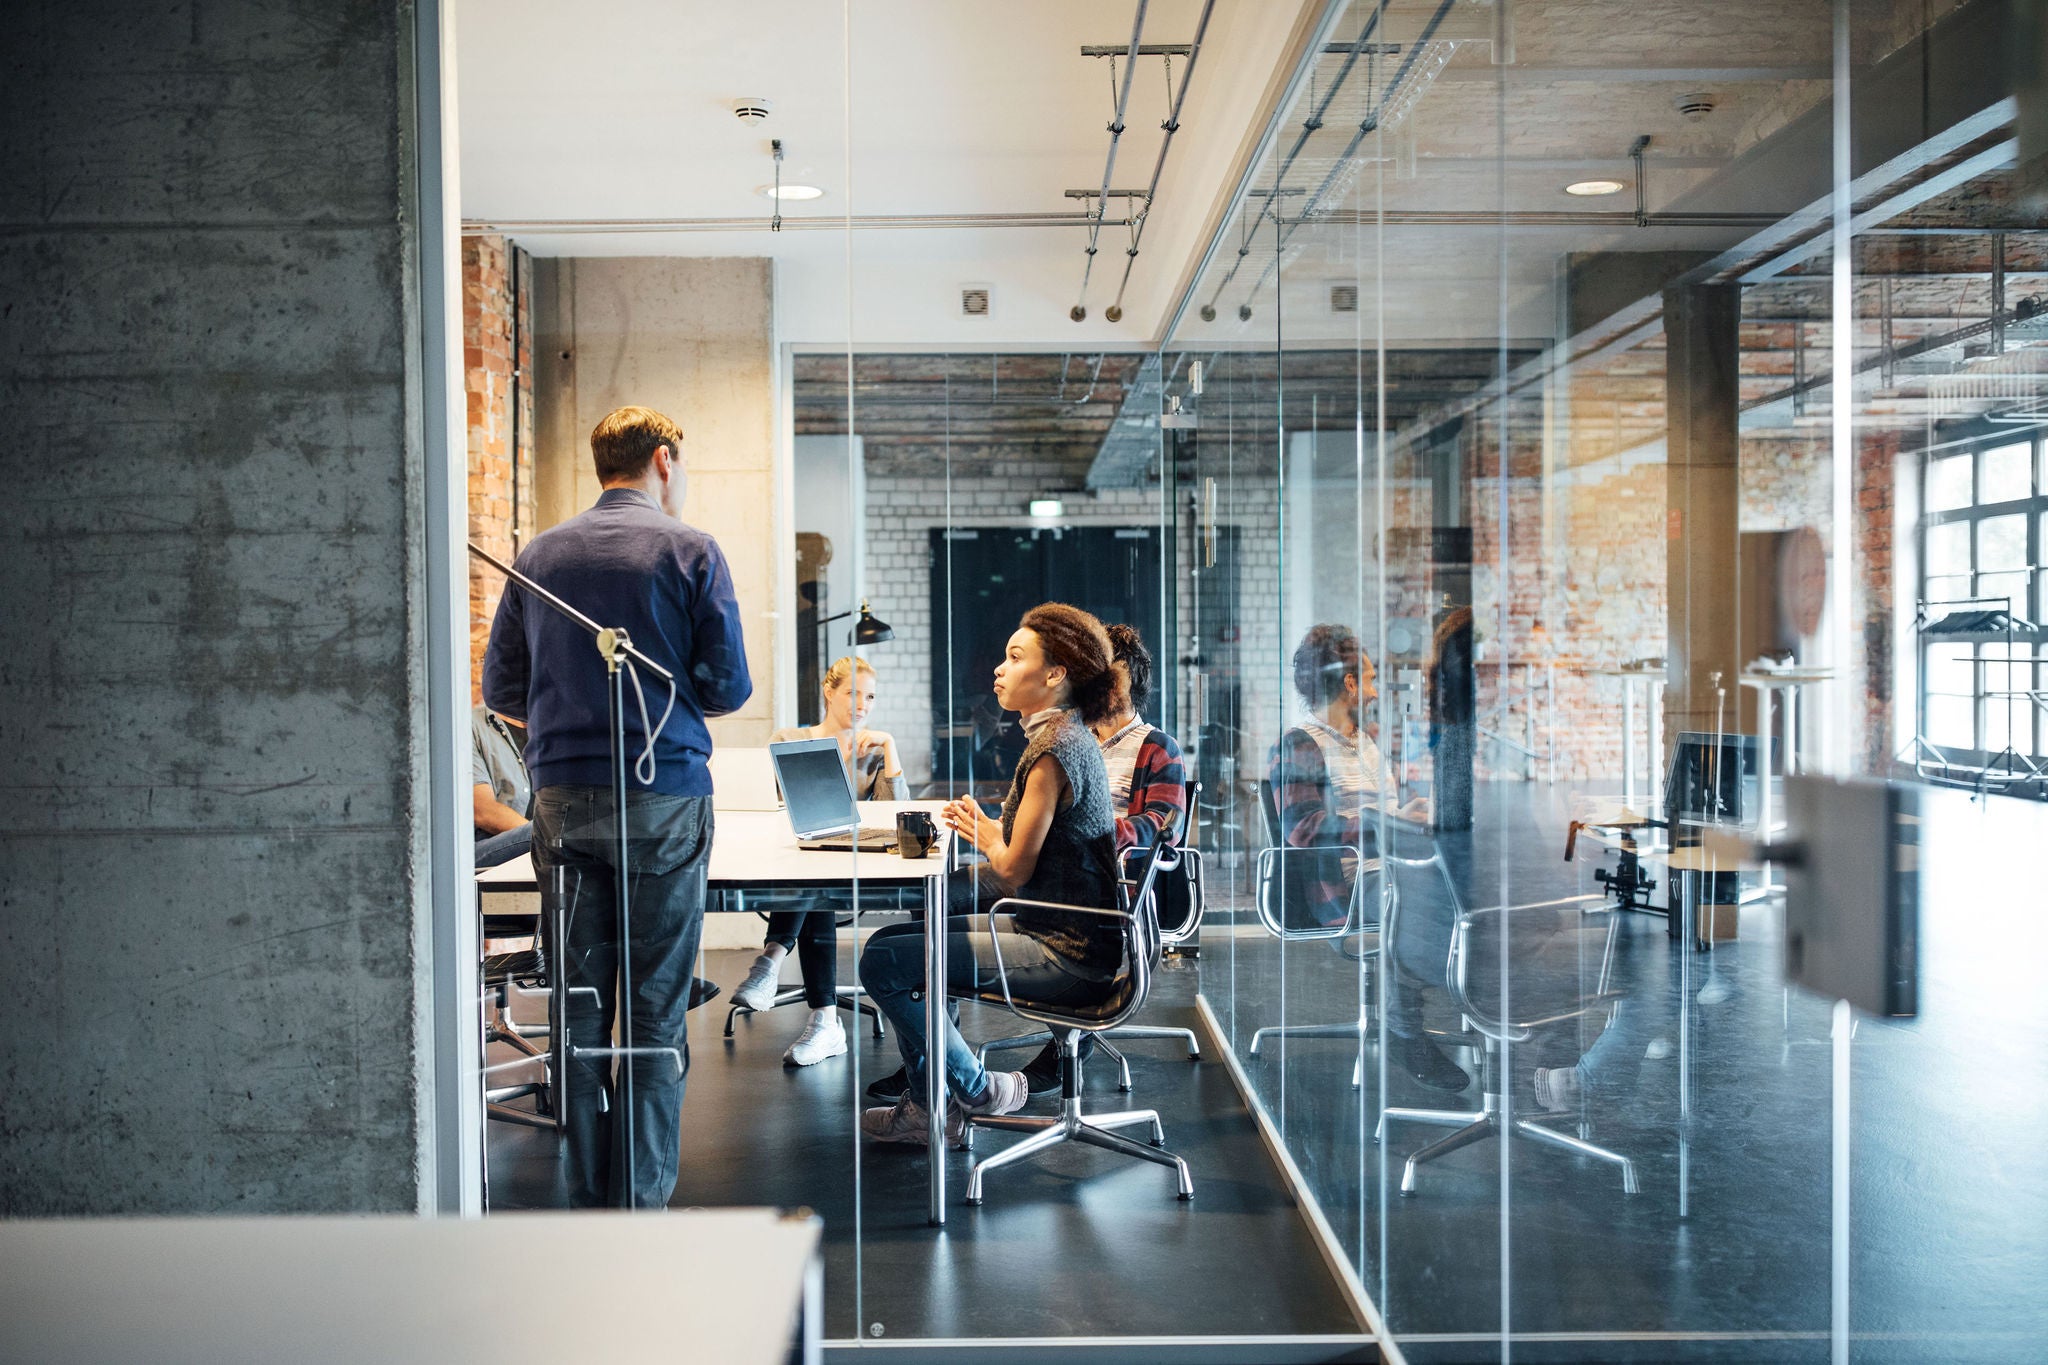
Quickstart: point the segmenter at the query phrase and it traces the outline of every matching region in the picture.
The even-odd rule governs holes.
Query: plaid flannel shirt
[[[1368,836],[1365,818],[1377,794],[1376,784],[1365,788],[1362,796],[1345,797],[1333,779],[1322,747],[1307,729],[1299,725],[1286,731],[1271,753],[1268,774],[1284,843],[1291,848],[1336,847],[1346,850],[1344,857],[1316,860],[1321,873],[1312,872],[1306,862],[1285,875],[1309,877],[1302,891],[1320,923],[1332,925],[1345,921],[1359,865],[1364,862]],[[1363,777],[1377,783],[1377,751],[1368,738]]]
[[[1184,758],[1175,740],[1157,727],[1148,729],[1137,752],[1126,811],[1116,819],[1116,841],[1119,852],[1149,849],[1164,836],[1179,830],[1186,804]]]

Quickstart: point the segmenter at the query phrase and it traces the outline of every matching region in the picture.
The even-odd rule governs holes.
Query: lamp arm
[[[613,638],[612,644],[600,647],[615,649],[618,654],[659,677],[665,682],[674,684],[675,678],[673,673],[624,640],[624,631],[610,631],[525,575],[494,557],[473,542],[468,542],[470,553],[496,569],[509,580],[522,588],[566,618],[581,626],[600,640],[609,633]]]

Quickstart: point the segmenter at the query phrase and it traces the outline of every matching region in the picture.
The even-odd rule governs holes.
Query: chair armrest
[[[1458,1009],[1480,1033],[1497,1041],[1526,1042],[1536,1028],[1577,1018],[1623,997],[1617,992],[1598,992],[1580,997],[1576,1006],[1533,1018],[1510,1020],[1489,1015],[1474,1004],[1467,991],[1468,941],[1482,919],[1511,916],[1515,914],[1599,901],[1603,898],[1591,894],[1514,906],[1489,908],[1461,913],[1454,926],[1446,974],[1446,985]]]
[[[1135,954],[1141,950],[1137,940],[1138,911],[1118,908],[1093,907],[1006,896],[994,903],[988,910],[988,928],[998,981],[1006,1008],[1020,1017],[1051,1026],[1064,1022],[1017,1004],[1012,994],[1000,941],[999,918],[1013,918],[1016,909],[1041,909],[1094,915],[1121,920],[1131,925],[1125,936],[1127,950]]]
[[[1344,938],[1371,931],[1379,922],[1367,920],[1364,910],[1367,881],[1379,879],[1382,859],[1379,855],[1365,856],[1349,845],[1279,845],[1258,849],[1255,860],[1254,909],[1270,934],[1279,939],[1303,941]],[[1268,895],[1289,859],[1312,864],[1348,853],[1360,858],[1357,874],[1354,878],[1344,920],[1337,924],[1315,928],[1288,928],[1282,920],[1277,906],[1269,903],[1278,897],[1277,889]]]

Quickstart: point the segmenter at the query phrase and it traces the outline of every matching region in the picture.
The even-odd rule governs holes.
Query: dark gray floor
[[[1087,1070],[1092,1107],[1157,1107],[1164,1117],[1169,1147],[1190,1161],[1197,1200],[1179,1203],[1166,1169],[1073,1147],[991,1175],[983,1207],[960,1204],[971,1155],[950,1156],[953,1208],[944,1231],[925,1223],[926,1167],[922,1150],[856,1143],[855,1087],[898,1065],[893,1042],[876,1043],[863,1025],[855,1053],[798,1071],[780,1066],[781,1053],[804,1023],[801,1005],[742,1020],[731,1045],[718,1038],[726,1013],[724,997],[692,1016],[692,1054],[676,1206],[804,1205],[825,1219],[827,1337],[964,1338],[1353,1334],[1356,1327],[1223,1066],[1212,1058],[1193,1064],[1175,1043],[1142,1043],[1130,1047],[1136,1094],[1119,1096],[1110,1065]],[[494,1211],[559,1207],[564,1201],[554,1138],[545,1132],[493,1124],[489,1176]],[[1192,1024],[1195,970],[1183,966],[1160,974],[1147,1021]],[[968,1007],[970,1038],[1023,1031],[1002,1011]],[[707,954],[709,974],[729,988],[745,973],[749,953]],[[986,1133],[976,1145],[985,1154],[1010,1140]],[[1056,1101],[1035,1101],[1026,1112],[1051,1112]]]
[[[1616,986],[1658,1006],[1674,1053],[1646,1063],[1629,1102],[1590,1110],[1591,1136],[1637,1160],[1643,1193],[1625,1198],[1610,1167],[1518,1143],[1504,1185],[1498,1143],[1482,1143],[1425,1168],[1417,1197],[1396,1196],[1402,1157],[1446,1130],[1398,1127],[1384,1152],[1369,1140],[1381,1093],[1376,1051],[1362,1091],[1349,1088],[1352,1046],[1344,1040],[1291,1040],[1246,1063],[1257,1088],[1411,1361],[1499,1360],[1504,1328],[1518,1360],[1826,1361],[1830,1351],[1831,1051],[1828,1004],[1781,985],[1780,911],[1745,907],[1739,940],[1691,957],[1696,991],[1711,969],[1718,988],[1692,1006],[1693,1123],[1686,1146],[1688,1201],[1680,1217],[1676,957],[1661,920],[1630,914],[1619,923]],[[1928,811],[1921,1018],[1906,1022],[1859,1021],[1852,1049],[1851,1320],[1857,1361],[2014,1361],[2039,1359],[2048,1327],[2048,1112],[2048,993],[2040,978],[2048,953],[2048,809],[1939,794]],[[1359,970],[1325,947],[1241,934],[1206,946],[1205,989],[1243,1054],[1256,1027],[1287,1021],[1340,1020],[1356,1013]],[[1562,823],[1541,791],[1515,786],[1481,795],[1479,830],[1453,850],[1473,903],[1538,900],[1577,892],[1579,868],[1561,863]],[[1535,1112],[1526,1077],[1535,1065],[1569,1063],[1580,1047],[1575,1027],[1520,1048],[1512,1063],[1518,1110]],[[1477,1091],[1443,1097],[1396,1074],[1388,1090],[1393,1104],[1477,1108]],[[1439,998],[1433,1023],[1455,1025]]]

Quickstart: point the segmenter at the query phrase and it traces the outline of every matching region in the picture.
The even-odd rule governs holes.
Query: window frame
[[[2048,552],[2048,428],[2038,426],[1990,432],[1966,441],[1923,449],[1918,468],[1919,517],[1916,533],[1917,565],[1916,597],[1928,619],[1938,619],[1947,612],[1927,609],[1930,579],[1953,579],[1958,574],[1930,574],[1929,538],[1934,527],[1966,523],[1968,593],[1981,594],[1984,576],[2023,573],[2028,577],[2024,591],[2009,607],[2021,619],[2038,622],[2048,616],[2048,567],[2044,567],[2044,552]],[[1935,643],[1923,635],[1918,639],[1917,732],[1934,748],[1961,761],[1985,767],[2009,746],[2024,758],[2048,757],[2048,716],[2037,704],[1987,695],[1985,651],[2005,646],[1980,643],[1968,645],[1969,694],[1929,689],[1930,651]],[[2026,497],[1981,503],[1985,461],[1991,452],[2021,445],[2029,449],[2030,490]],[[1982,522],[2016,514],[2024,516],[2026,565],[2019,569],[1983,570],[1979,557]],[[1966,696],[1971,702],[1970,744],[1961,746],[1938,742],[1929,732],[1929,699]],[[1936,462],[1966,455],[1970,461],[1969,498],[1962,507],[1931,511],[1930,485]],[[2036,645],[2019,664],[2030,671],[2032,688],[2048,687],[2048,645]],[[1992,750],[1988,730],[1994,704],[2009,704],[2010,728],[2006,743]],[[1956,600],[1946,596],[1935,601],[1946,603]]]

